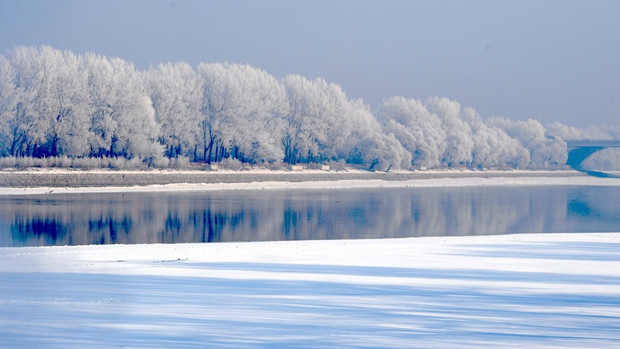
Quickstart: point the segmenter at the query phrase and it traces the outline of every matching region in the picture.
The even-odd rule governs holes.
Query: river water
[[[238,191],[87,194],[59,194],[40,196],[0,196],[0,246],[25,246],[210,242],[284,240],[379,238],[571,232],[620,232],[620,187],[572,186],[526,186],[521,187],[405,188],[386,189],[296,190],[242,190]]]

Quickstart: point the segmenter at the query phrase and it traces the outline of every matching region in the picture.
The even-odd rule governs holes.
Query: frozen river
[[[437,236],[494,235],[522,233],[593,232],[620,231],[620,186],[485,186],[479,187],[464,187],[328,189],[238,190],[195,192],[160,192],[94,193],[12,196],[0,197],[0,246],[9,247],[23,246],[217,242],[390,238]]]

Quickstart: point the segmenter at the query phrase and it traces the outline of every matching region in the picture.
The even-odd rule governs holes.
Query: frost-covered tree
[[[15,87],[13,83],[15,76],[15,72],[9,61],[4,56],[0,56],[0,157],[12,155],[11,150],[14,143],[15,131],[12,126],[15,122],[16,112],[14,103],[16,102],[15,93]]]
[[[346,159],[352,163],[362,163],[367,165],[371,169],[378,170],[401,169],[410,169],[412,160],[411,155],[395,137],[393,133],[385,134],[381,125],[371,112],[369,107],[360,100],[349,101],[351,111],[348,117],[352,131],[348,134],[346,149],[347,154]]]
[[[547,168],[565,164],[567,159],[567,149],[566,144],[561,138],[553,137],[546,137],[545,132],[545,128],[538,121],[531,119],[524,121],[512,121],[506,118],[498,117],[492,117],[487,120],[487,125],[500,128],[506,131],[509,136],[519,141],[530,153],[530,160],[529,167],[534,168]]]
[[[212,64],[200,63],[197,70],[202,80],[203,96],[201,111],[202,151],[203,159],[208,162],[221,160],[225,156],[229,154],[234,158],[254,162],[260,160],[274,160],[282,158],[282,154],[277,142],[277,135],[279,131],[279,116],[285,113],[287,107],[284,89],[275,78],[263,71],[250,66],[224,63],[216,63]]]
[[[285,156],[283,161],[293,164],[299,162],[346,160],[350,162],[362,163],[374,168],[385,169],[390,167],[401,168],[404,161],[405,167],[409,166],[408,156],[402,147],[393,136],[383,134],[380,124],[376,121],[369,109],[361,100],[349,100],[339,85],[327,83],[324,79],[308,80],[300,75],[290,75],[283,80],[289,103],[289,112],[284,118],[282,140]]]
[[[284,148],[284,161],[291,164],[301,161],[321,160],[335,156],[333,149],[335,148],[333,144],[328,144],[330,135],[334,138],[340,138],[336,135],[346,131],[347,125],[337,125],[338,116],[344,112],[346,96],[338,86],[328,83],[322,79],[311,81],[299,75],[289,75],[281,81],[285,88],[290,109],[284,118],[282,141]]]
[[[485,122],[472,108],[462,108],[458,102],[434,96],[423,103],[418,100],[394,97],[386,99],[374,113],[360,100],[350,100],[340,86],[321,79],[310,80],[298,75],[291,75],[279,81],[264,71],[245,65],[222,63],[200,63],[195,70],[187,63],[162,64],[145,72],[137,71],[132,63],[116,58],[111,59],[91,53],[80,55],[43,46],[39,47],[18,47],[0,58],[0,156],[50,157],[55,156],[108,158],[102,162],[131,160],[134,164],[151,163],[163,156],[170,158],[183,157],[182,161],[238,161],[254,163],[283,161],[293,164],[299,162],[346,161],[381,170],[416,167],[464,166],[483,167],[547,168],[564,164],[567,156],[565,139],[620,139],[620,129],[611,127],[594,127],[580,129],[556,123],[544,127],[534,120],[514,121],[494,116]],[[598,154],[590,160],[606,164],[613,162],[617,154],[607,150]]]
[[[463,120],[469,125],[473,142],[472,153],[472,165],[479,168],[488,167],[501,167],[524,168],[528,166],[530,158],[529,153],[516,139],[509,137],[505,131],[496,127],[490,127],[485,124],[479,114],[472,108],[465,108],[463,112]]]
[[[474,144],[470,125],[465,122],[461,119],[461,107],[458,102],[444,98],[435,97],[428,100],[425,105],[427,110],[438,117],[441,121],[442,128],[446,136],[444,152],[441,156],[441,162],[449,167],[463,165],[470,165],[472,161],[472,153]]]
[[[620,128],[609,126],[591,126],[584,129],[562,124],[557,122],[555,122],[546,126],[547,134],[559,137],[565,140],[607,140],[620,139]]]
[[[43,113],[47,119],[50,126],[49,145],[48,154],[52,156],[64,155],[74,157],[86,156],[89,150],[88,141],[88,97],[86,92],[87,74],[83,66],[81,58],[68,51],[60,51],[44,46],[41,59],[47,62],[55,62],[48,67],[49,72],[46,91],[40,94],[45,96],[43,103],[45,112]]]
[[[439,166],[441,158],[446,149],[445,144],[446,134],[442,127],[440,118],[435,114],[429,112],[421,102],[413,99],[407,99],[403,97],[393,97],[383,101],[383,102],[375,112],[376,117],[382,124],[385,132],[392,133],[405,149],[411,153],[412,161],[412,165],[416,166],[435,167]]]
[[[196,150],[201,138],[200,127],[200,111],[202,104],[202,86],[197,74],[189,64],[185,63],[167,64],[161,64],[156,68],[152,68],[146,73],[148,85],[148,91],[152,101],[155,113],[155,119],[159,126],[159,141],[164,147],[165,155],[169,158],[175,158],[179,156],[191,156],[196,159]]]
[[[143,79],[131,63],[118,58],[108,59],[102,56],[89,53],[84,56],[85,65],[88,72],[88,89],[90,105],[90,125],[91,137],[89,141],[92,156],[123,157],[130,159],[135,157],[151,161],[161,156],[163,152],[161,145],[157,142],[159,131],[155,118],[155,113]]]
[[[512,138],[503,130],[497,127],[490,127],[483,123],[479,115],[471,108],[462,109],[458,102],[442,98],[431,98],[424,104],[416,100],[399,97],[393,97],[385,100],[375,113],[378,119],[383,125],[385,132],[391,132],[412,156],[412,165],[419,167],[457,166],[492,167],[525,167],[529,165],[529,153],[519,142]]]
[[[7,91],[3,114],[9,119],[5,123],[7,142],[11,144],[9,153],[14,156],[32,156],[43,157],[63,155],[74,156],[82,156],[88,154],[87,106],[88,102],[85,90],[86,75],[79,57],[68,51],[59,51],[47,46],[39,47],[17,47],[11,53],[8,59],[9,68],[4,62],[6,74],[4,79],[5,89],[7,83],[12,86],[12,91]]]
[[[39,95],[45,74],[39,58],[39,50],[35,48],[18,47],[11,52],[8,59],[11,68],[7,69],[12,90],[9,95],[3,96],[6,100],[4,109],[7,120],[6,134],[10,144],[10,156],[32,156],[46,143],[49,130],[45,125],[45,118],[40,115],[40,100]]]

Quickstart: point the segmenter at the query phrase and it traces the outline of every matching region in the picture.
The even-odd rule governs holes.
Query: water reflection
[[[0,198],[0,246],[166,243],[282,240],[370,238],[525,233],[601,231],[620,231],[620,189],[613,187],[536,187],[488,188],[469,188],[379,189],[349,190],[232,191],[197,193],[76,194]]]

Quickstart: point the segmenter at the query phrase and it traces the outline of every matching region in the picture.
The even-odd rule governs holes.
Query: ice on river
[[[620,233],[600,234],[559,234],[434,238],[157,245],[121,245],[27,248],[0,248],[0,348],[406,348],[617,348],[620,338]]]

